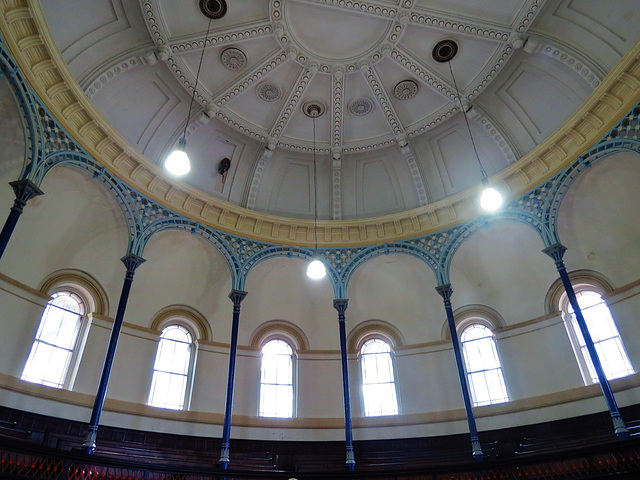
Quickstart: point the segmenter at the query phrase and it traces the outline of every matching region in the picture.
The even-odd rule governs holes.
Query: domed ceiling
[[[575,112],[640,37],[637,1],[451,0],[148,0],[134,1],[114,0],[58,0],[39,3],[48,27],[73,76],[97,109],[149,162],[160,166],[183,132],[202,52],[204,48],[193,113],[187,129],[187,149],[194,169],[181,180],[207,195],[249,209],[280,216],[304,219],[313,218],[316,201],[320,219],[351,220],[405,211],[442,200],[479,184],[482,177],[456,91],[457,87],[482,164],[490,176],[500,172],[542,143]],[[230,159],[230,169],[222,176],[217,169],[224,158]],[[317,199],[314,192],[314,134],[316,139]],[[315,105],[322,114],[314,120],[308,114],[309,105]],[[450,62],[438,62],[437,55],[455,54]]]

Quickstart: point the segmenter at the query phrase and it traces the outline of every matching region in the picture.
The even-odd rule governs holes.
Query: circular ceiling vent
[[[267,102],[274,102],[278,100],[281,96],[281,90],[276,84],[272,83],[265,82],[258,85],[257,90],[257,94],[259,98]]]
[[[409,99],[415,97],[418,91],[418,85],[415,81],[411,80],[405,80],[400,82],[396,85],[394,89],[394,93],[397,98],[402,100]]]
[[[349,110],[352,115],[357,116],[363,116],[368,114],[372,111],[374,106],[372,101],[366,97],[362,97],[354,100],[349,104]]]
[[[440,63],[444,63],[448,62],[453,59],[456,55],[458,51],[458,46],[456,42],[452,40],[448,39],[439,42],[435,45],[432,51],[432,56],[434,60]]]
[[[318,100],[310,100],[303,103],[302,108],[303,113],[307,116],[311,118],[316,118],[321,116],[326,112],[326,107],[324,103]]]
[[[231,70],[238,70],[244,68],[247,64],[247,58],[244,52],[237,48],[231,47],[222,51],[220,57],[222,64],[227,68]]]
[[[225,0],[199,0],[199,7],[202,14],[208,18],[214,20],[220,19],[226,14],[227,10],[227,4]]]

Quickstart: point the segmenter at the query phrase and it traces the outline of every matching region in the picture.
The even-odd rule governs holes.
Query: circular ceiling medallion
[[[410,99],[416,96],[418,89],[418,85],[415,81],[411,80],[405,80],[400,82],[395,86],[394,91],[395,96],[399,99]]]
[[[440,63],[444,63],[448,62],[453,59],[456,55],[458,51],[458,46],[456,42],[450,39],[446,39],[439,42],[435,45],[432,51],[432,56],[434,60]]]
[[[316,118],[321,116],[326,112],[326,107],[324,103],[318,100],[310,100],[303,103],[302,108],[303,113],[307,116],[311,118]]]
[[[227,10],[227,4],[225,0],[199,0],[199,7],[202,14],[208,18],[214,20],[220,19],[226,14]]]
[[[221,61],[225,67],[231,70],[238,70],[244,68],[247,64],[247,58],[244,52],[237,48],[231,47],[222,51],[220,57]]]
[[[259,98],[267,102],[273,102],[278,100],[281,96],[281,90],[276,84],[272,83],[265,82],[258,85],[257,90],[257,94]]]
[[[361,97],[354,100],[349,104],[349,112],[355,116],[363,116],[369,114],[373,109],[373,102],[369,99],[365,97]]]

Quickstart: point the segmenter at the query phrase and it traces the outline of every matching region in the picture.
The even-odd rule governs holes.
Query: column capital
[[[344,315],[348,306],[349,300],[347,299],[334,299],[333,303],[333,307],[337,310],[340,315]]]
[[[133,275],[135,271],[140,265],[146,261],[143,257],[130,253],[121,258],[121,260],[124,264],[127,270],[127,274]]]
[[[555,244],[550,246],[542,250],[542,252],[552,258],[555,262],[559,262],[563,260],[563,256],[567,249],[565,246],[560,243]]]
[[[35,183],[27,179],[16,180],[9,183],[13,190],[16,197],[14,207],[19,208],[20,212],[28,200],[37,196],[45,194]]]
[[[230,292],[229,297],[233,303],[235,307],[239,306],[246,296],[248,292],[240,290],[235,290],[235,289]]]
[[[453,293],[453,289],[451,285],[449,284],[445,284],[447,285],[442,285],[435,287],[436,292],[446,301],[450,301],[451,297]]]

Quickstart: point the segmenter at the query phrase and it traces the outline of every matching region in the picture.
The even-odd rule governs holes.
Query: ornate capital
[[[42,190],[30,180],[25,179],[14,181],[9,183],[13,190],[16,198],[14,202],[14,208],[19,210],[21,212],[27,201],[34,197],[45,194]]]
[[[127,270],[127,276],[132,277],[136,270],[140,265],[146,261],[145,259],[135,254],[129,253],[121,258],[121,260],[124,264]]]
[[[344,320],[344,315],[348,306],[349,299],[334,299],[333,303],[333,307],[337,310],[340,317],[340,320]]]
[[[564,264],[563,259],[564,254],[567,249],[565,246],[560,243],[559,242],[542,250],[542,252],[552,258],[556,264],[557,268],[564,268]]]
[[[453,293],[453,289],[451,285],[449,284],[445,284],[447,285],[443,285],[435,287],[436,290],[439,295],[444,299],[445,303],[448,302],[450,303],[450,300]]]
[[[241,303],[246,296],[248,292],[240,290],[232,290],[229,295],[229,297],[233,303],[234,307],[239,307]]]

